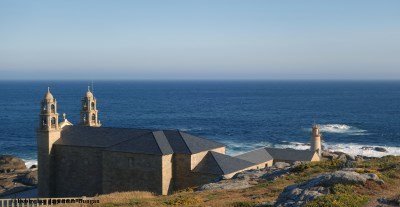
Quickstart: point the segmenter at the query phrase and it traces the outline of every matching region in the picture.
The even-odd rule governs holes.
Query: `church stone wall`
[[[173,179],[172,166],[173,156],[172,154],[170,155],[166,155],[162,156],[162,195],[167,195],[173,192]]]
[[[163,170],[162,168],[164,159],[159,155],[154,155],[138,154],[118,152],[108,151],[103,151],[103,193],[110,193],[120,191],[147,191],[159,194],[163,194]],[[169,170],[165,170],[166,175]],[[167,158],[165,160],[167,163]]]
[[[174,183],[173,181],[174,190],[179,190],[184,189],[190,187],[190,178],[188,178],[190,171],[190,165],[191,167],[190,159],[190,155],[186,154],[174,154],[173,159],[173,171]]]
[[[38,182],[38,195],[44,197],[51,195],[54,190],[52,186],[54,185],[53,176],[54,176],[52,170],[54,164],[52,154],[54,150],[53,147],[53,143],[59,139],[61,135],[59,130],[52,131],[40,131],[37,133],[38,153],[38,180],[41,182]]]
[[[54,196],[58,197],[85,196],[92,196],[102,193],[102,153],[100,148],[84,147],[68,146],[54,145],[54,160],[56,164],[54,166],[54,177],[55,181],[54,188]]]
[[[193,170],[198,164],[205,156],[208,152],[209,151],[204,151],[202,152],[201,152],[194,154],[191,155],[191,166],[190,170]],[[210,150],[211,151],[217,152],[220,153],[225,154],[225,147],[222,147],[218,148]]]
[[[192,155],[188,154],[174,154],[173,162],[174,162],[173,168],[174,184],[174,190],[180,190],[188,188],[193,187],[207,183],[213,180],[215,180],[216,176],[210,175],[205,175],[197,173],[191,172],[203,158],[204,158],[208,151],[204,151]],[[225,147],[220,148],[209,150],[225,154]]]

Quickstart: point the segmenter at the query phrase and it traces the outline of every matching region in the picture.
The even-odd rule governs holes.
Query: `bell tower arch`
[[[100,127],[101,125],[98,115],[97,105],[97,101],[93,93],[88,86],[88,90],[85,95],[82,99],[82,104],[81,113],[80,111],[81,117],[80,124],[85,126],[96,127]]]

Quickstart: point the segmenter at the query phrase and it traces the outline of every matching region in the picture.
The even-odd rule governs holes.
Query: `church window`
[[[91,109],[94,110],[95,108],[95,103],[93,101],[91,104]]]
[[[56,120],[54,116],[52,119],[51,117],[51,127],[54,128],[56,127]]]
[[[51,106],[51,113],[55,113],[55,105],[53,103]]]
[[[83,109],[86,110],[87,108],[87,104],[84,100],[83,102]]]
[[[96,115],[94,113],[92,116],[92,121],[94,122],[96,119]]]

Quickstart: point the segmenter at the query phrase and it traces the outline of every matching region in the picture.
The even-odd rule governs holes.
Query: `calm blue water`
[[[95,85],[95,95],[98,100],[98,108],[103,126],[142,128],[155,128],[170,129],[175,128],[222,142],[228,145],[230,154],[234,154],[265,145],[280,147],[304,148],[305,146],[298,143],[308,143],[310,135],[309,129],[314,122],[321,124],[325,145],[330,148],[358,152],[361,146],[387,146],[390,154],[400,154],[400,82],[357,82],[257,81],[250,82],[242,81],[214,81],[180,82],[166,81],[162,82],[152,81],[97,81]],[[39,104],[49,84],[53,94],[58,101],[59,114],[67,113],[67,118],[74,123],[78,122],[81,98],[86,92],[88,82],[47,81],[41,82],[17,81],[19,82],[0,82],[0,154],[14,154],[29,160],[36,160],[36,151],[35,128],[38,123]],[[370,155],[376,152],[363,152]]]

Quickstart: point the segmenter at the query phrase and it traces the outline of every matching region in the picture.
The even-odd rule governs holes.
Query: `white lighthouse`
[[[314,125],[312,128],[311,145],[310,150],[318,153],[319,156],[321,156],[322,147],[321,146],[321,136],[322,136],[320,132],[319,125]]]

